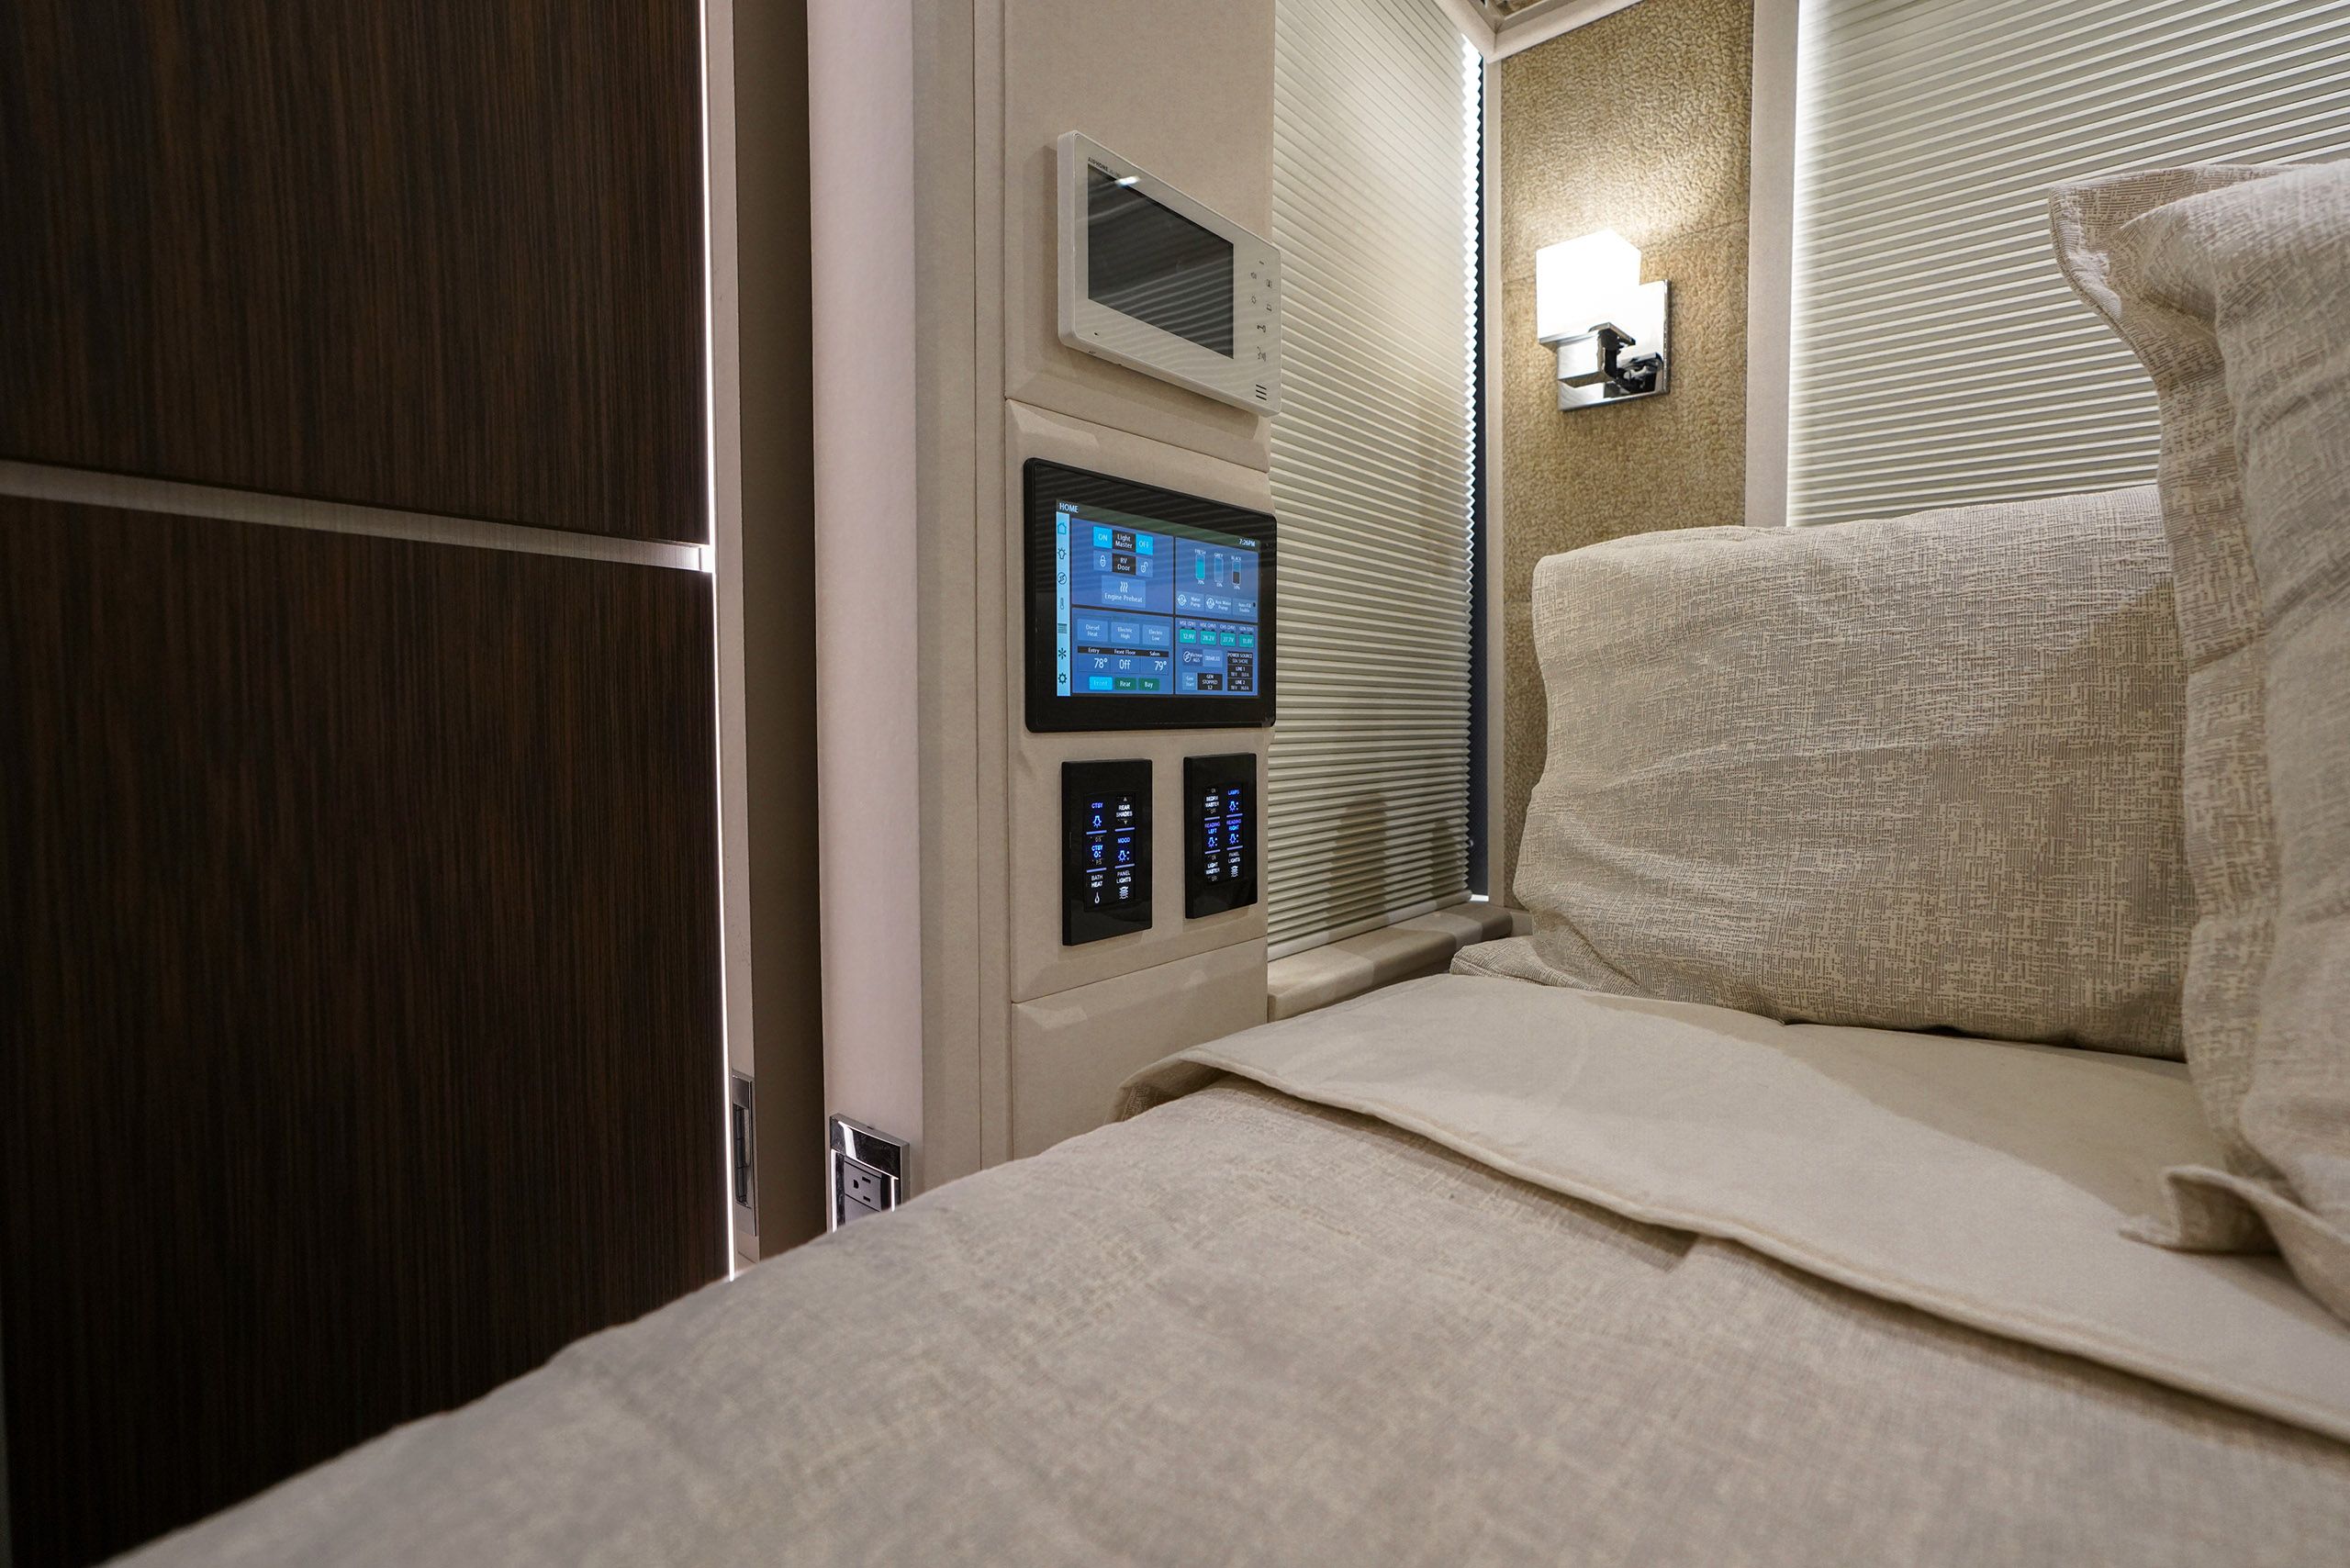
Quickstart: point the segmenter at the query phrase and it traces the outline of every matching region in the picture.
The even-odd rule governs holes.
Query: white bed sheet
[[[2219,1157],[2183,1065],[2120,1054],[1929,1034],[1780,1023],[1718,1007],[1591,993],[1501,977],[1529,947],[1515,937],[1463,950],[1453,975],[1431,978],[1187,1051],[1137,1076],[1125,1093],[1129,1113],[1221,1072],[1238,1073],[1298,1097],[1372,1114],[1508,1172],[1632,1218],[1731,1240],[1854,1289],[2047,1348],[2070,1352],[2341,1439],[2350,1439],[2350,1329],[2297,1285],[2276,1255],[2184,1254],[2126,1237],[2130,1222],[2160,1207],[2160,1173],[2175,1165],[2216,1163]]]

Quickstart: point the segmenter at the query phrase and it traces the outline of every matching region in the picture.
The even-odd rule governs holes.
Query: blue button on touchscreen
[[[1192,526],[1148,520],[1087,503],[1058,502],[1055,510],[1056,589],[1056,691],[1058,696],[1154,696],[1252,697],[1259,691],[1259,544],[1253,540]]]

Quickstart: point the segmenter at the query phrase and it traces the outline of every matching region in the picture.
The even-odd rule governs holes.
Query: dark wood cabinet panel
[[[699,18],[695,0],[12,0],[0,13],[0,456],[599,533],[699,541],[705,538]]]
[[[477,1395],[584,1333],[633,1316],[722,1273],[725,1257],[710,582],[691,572],[0,498],[0,1311],[17,1562],[82,1562],[202,1515],[396,1423]]]

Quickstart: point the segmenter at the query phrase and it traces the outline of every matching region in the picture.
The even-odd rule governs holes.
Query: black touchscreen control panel
[[[1151,926],[1151,766],[1147,758],[1065,762],[1062,767],[1064,847],[1063,945],[1072,946],[1147,930]]]
[[[1031,458],[1024,465],[1027,606],[1025,723],[1032,732],[1255,727],[1272,720],[1275,674],[1276,521],[1271,515]]]
[[[1256,903],[1258,898],[1256,790],[1258,758],[1252,752],[1228,755],[1186,757],[1184,767],[1185,831],[1185,911],[1187,918],[1197,918]]]

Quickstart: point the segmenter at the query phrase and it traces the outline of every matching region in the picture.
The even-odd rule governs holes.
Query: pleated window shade
[[[1270,481],[1281,530],[1279,716],[1270,755],[1265,865],[1270,948],[1275,958],[1465,898],[1469,773],[1472,270],[1480,62],[1438,6],[1425,0],[1277,0],[1273,234],[1284,268],[1282,410],[1273,423]]]
[[[1807,0],[1803,8],[1799,83],[1790,426],[1790,521],[1818,523],[1981,501],[2118,487],[2152,479],[2158,445],[2152,386],[2119,339],[2071,294],[2053,262],[2045,207],[2050,185],[2079,177],[2190,162],[2311,162],[2350,153],[2350,0]]]

